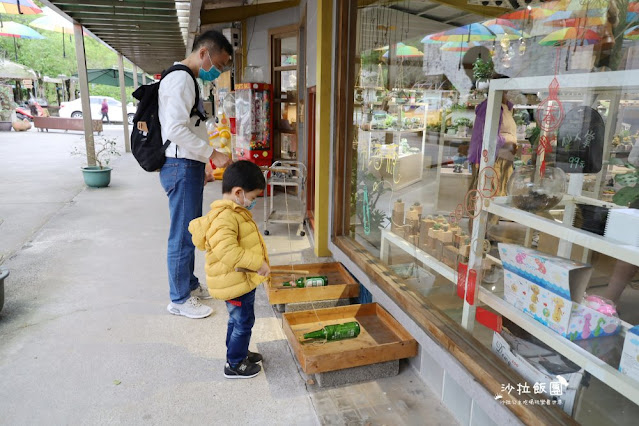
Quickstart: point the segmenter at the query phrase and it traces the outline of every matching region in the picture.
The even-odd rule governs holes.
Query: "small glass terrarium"
[[[556,206],[562,199],[566,191],[566,178],[565,174],[561,169],[553,167],[546,167],[543,177],[537,167],[533,166],[520,166],[514,171],[507,184],[507,192],[513,206],[526,211],[533,212],[537,212],[546,211]]]

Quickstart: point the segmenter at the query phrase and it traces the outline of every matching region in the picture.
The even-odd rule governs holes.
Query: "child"
[[[227,167],[224,173],[222,186],[223,198],[211,203],[211,210],[207,215],[191,221],[189,227],[194,245],[201,250],[206,251],[206,264],[207,284],[212,297],[221,300],[225,300],[229,315],[226,343],[227,349],[227,360],[224,370],[225,378],[251,378],[257,376],[262,369],[258,363],[263,359],[260,354],[248,351],[252,328],[255,321],[254,310],[255,288],[266,279],[270,272],[266,247],[256,224],[250,212],[265,185],[265,179],[258,166],[248,161],[239,161]]]

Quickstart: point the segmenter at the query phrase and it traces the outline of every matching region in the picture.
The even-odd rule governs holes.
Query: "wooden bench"
[[[71,118],[49,117],[34,117],[33,122],[35,127],[40,131],[52,129],[65,130],[65,132],[69,130],[84,131],[83,118]],[[99,134],[103,131],[103,125],[101,120],[92,120],[93,126],[93,131]]]

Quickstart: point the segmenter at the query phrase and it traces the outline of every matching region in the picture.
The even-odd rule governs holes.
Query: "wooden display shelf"
[[[303,276],[319,276],[323,275],[328,277],[328,286],[303,288],[291,287],[284,287],[282,284],[287,281],[290,281],[293,277],[289,275],[281,275],[273,276],[271,282],[266,284],[266,289],[268,298],[270,304],[283,304],[349,298],[354,298],[359,296],[359,285],[357,282],[339,262],[326,263],[289,265],[272,266],[273,269],[284,270],[291,268],[296,279]],[[295,274],[294,270],[299,270],[308,271],[308,274],[300,275]]]
[[[407,358],[417,356],[417,343],[412,337],[392,316],[376,303],[357,305],[288,313],[283,314],[283,328],[291,346],[304,372],[310,374],[339,370]],[[351,321],[359,322],[361,331],[358,337],[339,341],[302,343],[303,334],[320,329],[324,326],[343,323]]]

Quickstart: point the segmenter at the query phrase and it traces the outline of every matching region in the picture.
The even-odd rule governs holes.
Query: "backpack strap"
[[[200,99],[200,95],[199,84],[198,84],[195,76],[189,67],[182,64],[175,64],[163,72],[162,76],[160,81],[172,72],[177,71],[184,71],[188,73],[191,77],[193,81],[195,88],[195,103],[191,110],[190,115],[192,116],[196,115],[199,119],[197,125],[199,125],[199,121],[204,121],[208,118],[199,110]]]

